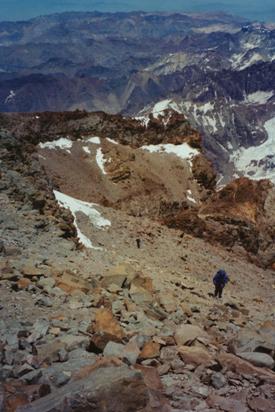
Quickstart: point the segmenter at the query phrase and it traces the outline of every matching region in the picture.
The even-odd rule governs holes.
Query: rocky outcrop
[[[261,265],[272,267],[274,259],[274,249],[273,244],[274,240],[273,225],[270,226],[271,218],[273,207],[268,200],[272,194],[274,189],[271,183],[267,180],[258,182],[250,180],[246,178],[240,178],[229,184],[224,188],[210,195],[200,208],[196,211],[181,207],[173,213],[168,213],[163,222],[170,227],[174,227],[204,238],[210,241],[218,242],[227,247],[233,248],[236,245],[241,245],[251,256],[257,256],[258,261]],[[267,201],[269,206],[269,214],[266,213],[266,207]]]

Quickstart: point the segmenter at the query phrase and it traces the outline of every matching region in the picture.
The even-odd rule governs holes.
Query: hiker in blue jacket
[[[228,275],[227,274],[224,270],[218,270],[218,271],[213,278],[213,282],[215,286],[215,289],[214,296],[217,297],[221,298],[222,297],[222,293],[225,286],[228,283],[229,279]]]

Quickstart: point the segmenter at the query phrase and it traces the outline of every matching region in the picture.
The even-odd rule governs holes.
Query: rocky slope
[[[159,411],[210,411],[272,411],[275,405],[274,338],[274,279],[272,247],[274,243],[274,190],[268,181],[253,182],[246,179],[237,180],[220,191],[215,191],[215,173],[201,152],[200,137],[182,115],[171,116],[171,130],[164,119],[151,119],[146,128],[140,121],[98,113],[75,112],[1,116],[1,195],[0,295],[1,299],[0,356],[0,411],[37,411],[86,410],[92,407],[96,411]],[[232,278],[222,301],[215,301],[212,295],[212,275],[222,266]]]

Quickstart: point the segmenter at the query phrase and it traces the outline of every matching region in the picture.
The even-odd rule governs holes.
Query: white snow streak
[[[90,147],[84,146],[83,149],[84,152],[88,154],[91,154],[91,152],[89,148]]]
[[[193,203],[197,204],[195,203],[197,203],[195,199],[193,198],[192,191],[191,190],[187,190],[187,199]]]
[[[54,191],[54,195],[60,206],[70,210],[74,218],[74,222],[80,242],[86,247],[100,250],[102,248],[97,248],[93,246],[91,240],[86,236],[82,233],[77,224],[77,213],[81,212],[86,215],[89,219],[92,225],[98,228],[106,227],[111,225],[110,221],[102,217],[100,213],[94,208],[95,204],[90,203],[79,200],[72,197],[64,194],[58,191]]]
[[[106,138],[106,140],[113,144],[118,145],[119,143],[114,140],[110,138]]]
[[[39,146],[42,149],[64,149],[69,152],[72,147],[72,143],[73,144],[71,140],[67,138],[60,138],[58,139],[50,142],[40,143]]]
[[[96,157],[96,161],[103,174],[105,175],[107,174],[105,170],[104,166],[107,162],[105,158],[104,160],[104,154],[103,156],[102,150],[100,147],[98,150],[97,148]]]
[[[6,98],[4,103],[7,104],[16,97],[16,93],[12,90],[10,90],[10,92],[8,96]]]

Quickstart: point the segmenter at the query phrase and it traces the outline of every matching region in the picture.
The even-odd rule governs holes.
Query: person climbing
[[[227,274],[224,270],[218,270],[218,271],[213,278],[213,282],[215,286],[215,290],[214,295],[216,297],[222,298],[223,288],[224,290],[225,285],[229,282],[229,278]]]

